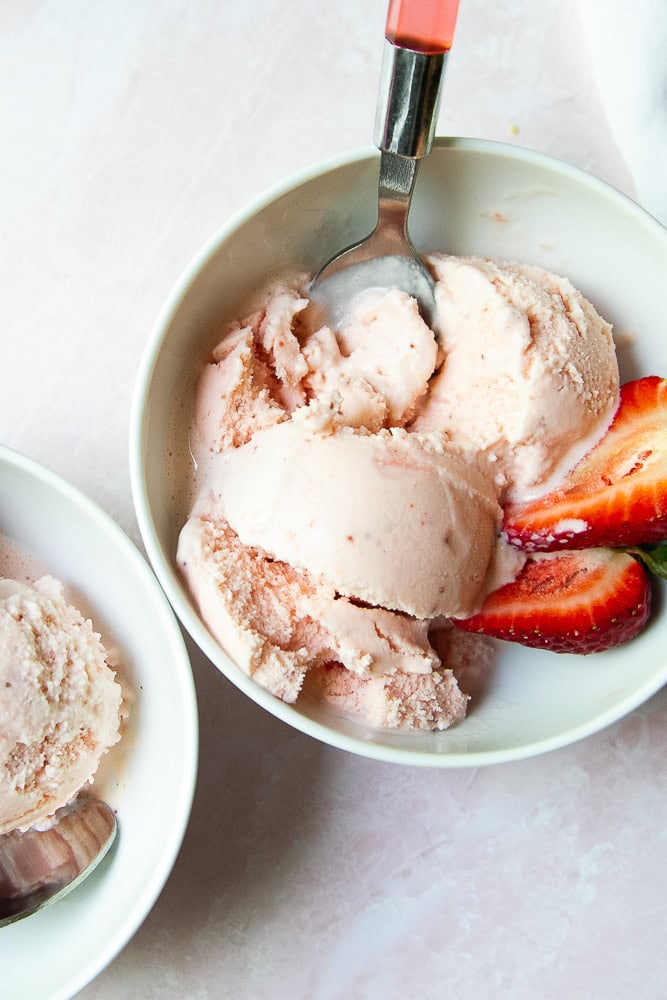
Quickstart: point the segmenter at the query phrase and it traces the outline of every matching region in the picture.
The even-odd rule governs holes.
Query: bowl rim
[[[174,567],[161,546],[150,506],[143,462],[147,417],[143,403],[154,374],[162,344],[171,321],[200,273],[230,236],[275,200],[318,177],[352,164],[359,164],[380,158],[375,146],[364,146],[322,159],[296,171],[267,188],[235,212],[217,228],[194,255],[173,286],[154,323],[146,343],[136,378],[132,400],[129,439],[131,490],[141,536],[151,564],[179,620],[200,650],[223,676],[261,707],[299,731],[333,747],[382,762],[416,766],[450,768],[474,767],[518,761],[556,750],[599,732],[645,702],[667,682],[667,660],[662,672],[645,682],[621,703],[589,720],[555,735],[502,750],[426,751],[391,746],[336,731],[304,714],[266,691],[239,668],[213,638],[201,620],[185,600],[183,587],[177,584]],[[496,140],[450,136],[434,138],[434,147],[484,155],[503,156],[512,160],[553,170],[567,178],[616,200],[619,207],[640,219],[667,248],[667,229],[647,211],[613,185],[562,159],[515,144]]]

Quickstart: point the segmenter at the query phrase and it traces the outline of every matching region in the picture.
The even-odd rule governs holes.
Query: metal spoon
[[[370,235],[339,253],[320,270],[310,287],[310,297],[324,309],[331,324],[335,326],[343,320],[354,296],[369,288],[398,288],[415,297],[425,320],[432,326],[435,306],[433,279],[414,248],[408,232],[407,220],[419,163],[431,150],[447,56],[451,46],[458,9],[458,0],[390,0],[385,33],[386,39],[375,125],[375,143],[381,151],[379,172],[378,219],[376,227]]]
[[[94,870],[108,852],[116,837],[118,826],[115,814],[108,805],[93,797],[81,796],[70,804],[56,811],[54,824],[44,830],[30,829],[22,833],[14,831],[0,836],[0,928],[30,915],[74,889]]]

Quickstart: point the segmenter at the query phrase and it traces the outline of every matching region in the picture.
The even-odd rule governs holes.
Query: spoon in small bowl
[[[99,864],[108,852],[117,836],[118,826],[115,814],[107,804],[91,796],[80,796],[71,803],[56,811],[53,823],[43,830],[32,828],[24,832],[14,831],[0,835],[0,928],[28,916],[65,895],[81,883]]]
[[[375,125],[375,143],[380,150],[377,226],[367,237],[342,251],[321,268],[311,284],[309,295],[325,312],[334,327],[343,321],[352,299],[362,291],[373,288],[398,288],[415,297],[425,322],[432,326],[435,311],[433,279],[414,247],[408,232],[407,221],[419,163],[431,150],[446,62],[453,38],[459,0],[390,0],[385,33],[386,37]]]

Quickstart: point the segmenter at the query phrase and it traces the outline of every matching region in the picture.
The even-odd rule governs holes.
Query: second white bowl
[[[110,648],[118,649],[119,671],[130,693],[130,713],[121,740],[104,757],[91,788],[119,814],[119,837],[111,852],[81,886],[60,901],[0,931],[1,995],[17,1000],[32,1000],[36,997],[64,999],[77,993],[124,948],[153,906],[172,869],[188,824],[196,779],[198,751],[198,722],[195,692],[188,654],[177,621],[148,565],[125,533],[92,501],[49,470],[16,451],[0,446],[0,530],[28,559],[30,569],[55,575],[65,586],[68,597],[92,622]]]

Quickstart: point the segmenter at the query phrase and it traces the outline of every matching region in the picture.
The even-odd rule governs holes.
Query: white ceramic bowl
[[[126,733],[103,759],[93,789],[117,811],[120,835],[110,854],[79,888],[46,909],[0,930],[1,995],[14,1000],[64,1000],[76,994],[115,957],[141,924],[162,889],[178,854],[190,812],[196,777],[198,738],[196,700],[188,655],[178,623],[149,566],[120,528],[96,505],[57,476],[18,453],[0,446],[0,531],[22,547],[42,570],[47,570],[64,583],[69,597],[89,616],[104,638],[119,649],[123,673],[133,697]]]
[[[433,766],[474,766],[526,757],[559,747],[596,731],[633,709],[660,688],[667,678],[667,617],[662,615],[630,646],[592,657],[562,656],[500,643],[489,689],[463,722],[441,734],[382,732],[316,704],[286,706],[256,685],[230,659],[202,624],[175,568],[174,555],[191,473],[187,438],[194,379],[215,339],[219,321],[239,316],[268,277],[298,267],[314,271],[336,251],[372,229],[376,210],[377,152],[370,149],[318,165],[282,183],[229,221],[198,254],[166,302],[149,342],[136,387],[131,426],[131,465],[135,506],[144,542],[156,573],[185,628],[218,669],[253,700],[289,724],[332,745],[383,760]],[[667,340],[664,336],[664,277],[667,272],[667,230],[616,190],[571,166],[516,147],[481,140],[437,140],[431,156],[422,163],[410,219],[410,231],[417,248],[529,261],[569,276],[632,345],[619,353],[623,379],[651,373],[667,375]]]

